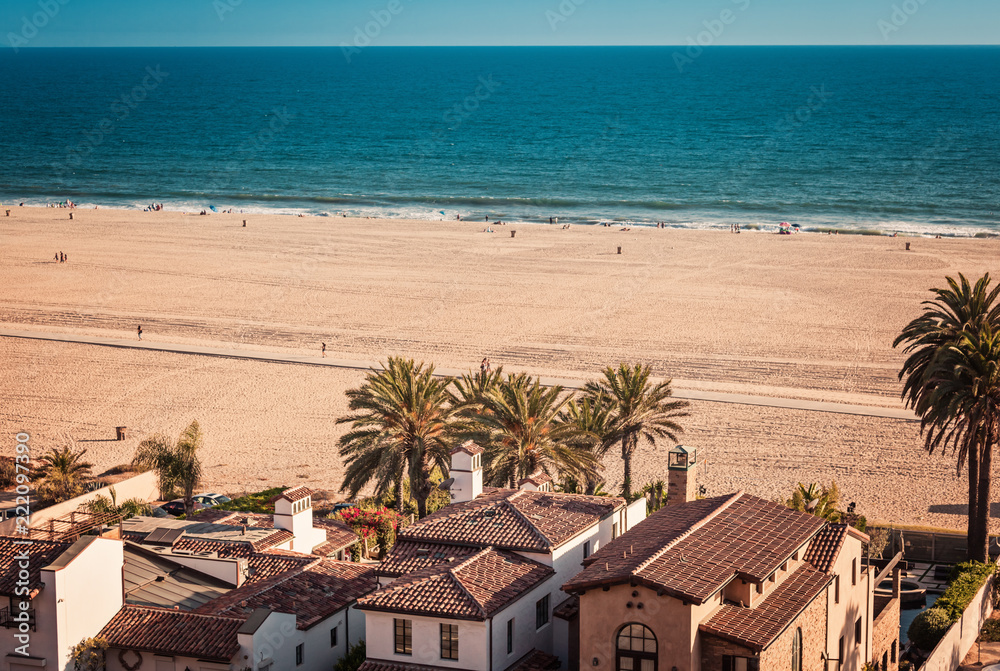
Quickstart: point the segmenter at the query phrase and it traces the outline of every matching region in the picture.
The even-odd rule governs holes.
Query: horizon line
[[[364,50],[409,48],[418,49],[443,49],[452,48],[475,49],[502,48],[549,48],[553,49],[570,48],[686,48],[690,45],[678,44],[572,44],[561,45],[539,44],[509,45],[500,44],[488,45],[479,44],[427,45],[412,44],[414,45],[370,45]],[[254,45],[250,44],[240,45],[209,44],[205,45],[59,45],[22,46],[18,50],[68,49],[148,49],[169,48],[186,49],[209,48],[230,49],[253,48],[318,48],[341,49],[348,45]],[[761,44],[711,45],[703,47],[705,50],[719,48],[818,48],[828,47],[849,48],[891,48],[906,47],[953,48],[957,47],[990,48],[1000,47],[1000,43],[965,44],[961,43],[936,44],[918,43],[888,44],[834,44]]]

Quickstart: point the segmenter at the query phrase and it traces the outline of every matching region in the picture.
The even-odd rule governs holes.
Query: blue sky
[[[14,36],[29,37],[20,46],[338,46],[353,39],[377,15],[392,17],[384,26],[370,27],[376,46],[431,45],[679,45],[699,38],[718,45],[777,44],[1000,44],[1000,3],[995,0],[490,0],[172,0],[3,0],[0,10],[0,32],[6,47]]]

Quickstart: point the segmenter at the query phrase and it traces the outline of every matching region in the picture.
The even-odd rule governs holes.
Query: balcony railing
[[[25,611],[16,610],[12,615],[10,608],[2,608],[0,611],[0,626],[8,629],[19,628],[21,624],[25,623],[22,613],[27,613],[27,620],[26,622],[32,631],[36,631],[35,609],[29,609]],[[20,620],[14,618],[20,616]]]

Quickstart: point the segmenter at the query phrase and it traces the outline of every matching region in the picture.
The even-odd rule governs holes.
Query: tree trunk
[[[978,497],[979,481],[979,468],[980,446],[979,441],[975,441],[967,453],[969,476],[968,499],[969,508],[967,530],[968,556],[971,560],[975,550],[980,546],[978,521],[979,501]]]
[[[990,498],[991,470],[993,439],[992,431],[987,430],[985,440],[983,441],[979,466],[979,475],[976,543],[975,548],[970,545],[969,552],[970,558],[976,561],[987,562],[989,558],[988,553],[988,546],[989,534],[988,529],[990,514]]]
[[[403,490],[403,481],[402,477],[398,477],[395,484],[396,508],[398,514],[402,517],[405,513],[405,506]]]
[[[623,490],[623,495],[627,502],[631,501],[632,494],[631,489],[631,458],[632,456],[630,448],[630,436],[627,435],[622,437],[622,456],[624,464]]]

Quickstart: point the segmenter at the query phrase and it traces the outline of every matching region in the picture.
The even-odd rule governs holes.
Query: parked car
[[[194,502],[201,504],[206,507],[212,507],[232,500],[227,496],[214,493],[204,493],[193,496]]]
[[[346,502],[342,502],[334,505],[331,511],[331,514],[335,514],[340,512],[345,509],[356,507],[357,503]]]
[[[159,508],[174,516],[178,516],[185,513],[184,498],[179,498],[163,504]],[[194,507],[195,511],[206,508],[207,506],[195,500]]]

